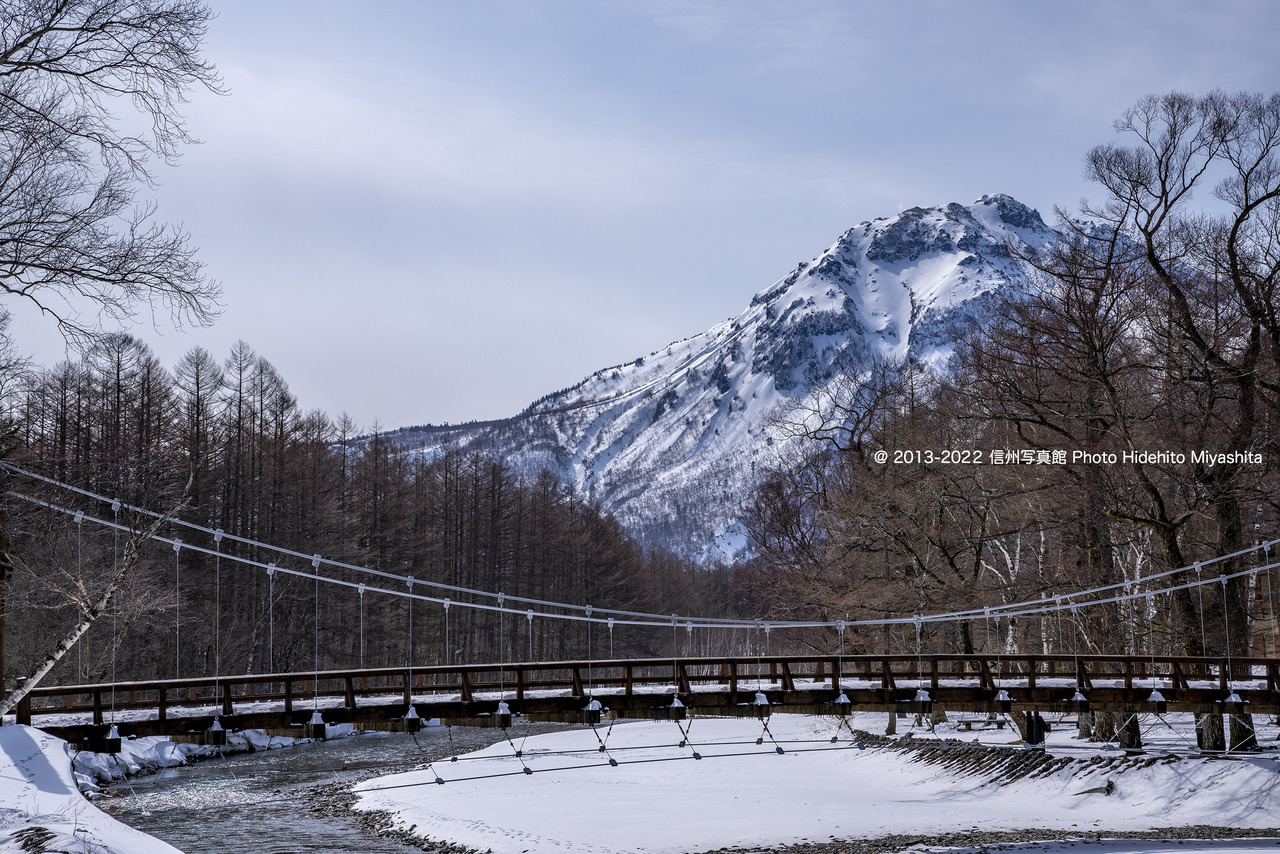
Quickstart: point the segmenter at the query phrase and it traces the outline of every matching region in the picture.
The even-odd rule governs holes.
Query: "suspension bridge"
[[[1273,540],[1236,553],[1111,585],[982,608],[877,620],[773,621],[663,615],[579,605],[454,586],[332,561],[176,519],[171,523],[189,538],[153,536],[173,547],[175,585],[181,585],[181,554],[192,551],[214,557],[216,573],[224,562],[313,581],[316,593],[315,666],[306,672],[224,674],[216,650],[213,676],[36,687],[15,707],[16,719],[71,740],[110,750],[119,736],[161,735],[218,744],[228,729],[262,729],[275,734],[320,737],[335,723],[367,729],[415,731],[424,719],[471,726],[510,726],[512,717],[593,725],[604,718],[682,720],[691,715],[765,718],[776,713],[846,715],[859,711],[929,714],[942,710],[976,715],[1113,712],[1124,715],[1280,713],[1280,658],[1272,657],[1158,655],[1150,627],[1159,597],[1241,581],[1264,585],[1270,605]],[[573,621],[591,628],[607,629],[611,643],[617,627],[671,628],[671,655],[660,658],[473,663],[332,670],[320,669],[319,585],[343,586],[361,598],[371,594],[431,603],[443,609],[446,637],[450,606],[496,612],[501,621],[525,619],[531,638],[535,620]],[[925,653],[921,630],[931,625],[970,622],[1000,628],[1001,621],[1033,616],[1057,622],[1059,654]],[[1146,616],[1148,637],[1129,636],[1127,655],[1099,655],[1079,650],[1079,611],[1109,605]],[[8,495],[116,532],[134,532],[120,521],[121,502],[2,463],[13,472],[103,503],[113,511],[111,519],[11,490]],[[847,630],[872,626],[914,630],[914,649],[887,655],[845,655]],[[691,640],[694,632],[753,635],[757,654],[730,656],[680,655],[680,630]],[[779,629],[826,629],[837,645],[829,654],[771,655],[769,635]],[[221,544],[228,539],[278,556],[279,563],[224,553]],[[325,575],[326,565],[370,576],[367,582]],[[1257,566],[1206,575],[1216,563],[1234,567],[1247,558]],[[1229,642],[1233,629],[1224,608],[1222,627]],[[181,642],[182,617],[175,616],[175,646]],[[140,518],[159,515],[141,508],[125,508]],[[218,592],[212,620],[221,617]],[[1062,637],[1065,616],[1071,644]],[[1271,604],[1271,632],[1278,632]]]
[[[110,709],[118,735],[188,736],[231,729],[261,729],[286,735],[323,735],[325,725],[352,724],[359,729],[415,731],[421,720],[435,718],[454,725],[510,727],[513,713],[530,720],[593,724],[605,718],[684,719],[689,715],[762,718],[777,713],[844,716],[856,711],[931,713],[936,710],[988,715],[1019,711],[1049,714],[1106,711],[1125,713],[1280,713],[1280,660],[1171,657],[934,654],[887,656],[778,656],[494,664],[373,669],[44,687],[29,692],[17,709],[17,722],[36,726],[75,742],[102,736]]]

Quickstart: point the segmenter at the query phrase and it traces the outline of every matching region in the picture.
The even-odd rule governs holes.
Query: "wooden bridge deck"
[[[100,735],[111,718],[122,735],[177,735],[208,730],[216,716],[226,730],[258,728],[277,730],[303,725],[317,707],[328,724],[350,723],[359,728],[386,728],[413,708],[419,716],[475,725],[506,723],[497,713],[500,699],[514,713],[549,720],[593,722],[601,713],[583,708],[594,698],[613,716],[662,718],[686,714],[758,716],[770,713],[837,713],[853,711],[923,711],[921,688],[934,708],[974,714],[1014,710],[1048,712],[1082,711],[1072,698],[1078,690],[1087,699],[1087,709],[1130,712],[1246,712],[1280,714],[1280,659],[1207,658],[1044,655],[943,655],[725,657],[462,665],[212,677],[108,684],[39,687],[16,708],[18,723],[32,724],[72,741]],[[757,692],[765,693],[767,708],[757,704]],[[1151,702],[1153,688],[1164,702]],[[670,709],[676,696],[684,708]]]

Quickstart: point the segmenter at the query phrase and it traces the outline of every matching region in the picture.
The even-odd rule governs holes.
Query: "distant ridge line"
[[[455,424],[406,426],[383,434],[389,436],[413,433],[418,434],[435,435],[482,430],[487,428],[505,426],[524,420],[537,417],[551,416],[609,404],[644,393],[669,388],[678,382],[677,375],[704,359],[725,342],[717,342],[688,357],[662,377],[643,385],[621,391],[605,397],[577,402],[553,408],[537,408],[544,402],[562,394],[568,394],[599,375],[631,363],[625,363],[596,372],[572,387],[546,395],[516,415],[500,419],[471,421]],[[735,330],[724,341],[737,341],[745,331],[740,328]],[[365,442],[372,434],[352,438],[353,443]],[[686,338],[672,344],[682,343]]]

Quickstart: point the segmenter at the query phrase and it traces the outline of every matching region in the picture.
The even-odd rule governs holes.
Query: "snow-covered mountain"
[[[842,372],[854,371],[873,355],[910,356],[936,364],[945,361],[957,332],[982,313],[985,295],[1025,276],[1009,245],[1038,248],[1055,236],[1036,212],[1006,195],[993,195],[967,207],[955,203],[933,208],[914,208],[848,229],[828,250],[755,295],[744,312],[698,334],[626,363],[596,372],[570,388],[545,396],[514,418],[455,427],[406,428],[391,436],[406,453],[433,453],[446,446],[494,451],[531,473],[547,467],[611,513],[643,541],[658,542],[688,555],[730,555],[746,544],[737,517],[757,477],[789,447],[778,418]]]

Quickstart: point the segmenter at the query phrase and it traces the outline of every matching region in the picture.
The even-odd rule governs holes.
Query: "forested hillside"
[[[445,452],[431,459],[395,454],[378,432],[358,449],[346,442],[357,430],[348,418],[301,411],[282,376],[243,342],[222,362],[196,348],[168,371],[139,340],[114,334],[93,348],[84,359],[29,374],[4,386],[11,432],[10,462],[128,504],[163,510],[180,500],[185,482],[192,480],[181,518],[227,532],[219,549],[265,562],[283,559],[229,539],[242,537],[417,579],[580,604],[666,613],[720,610],[723,573],[699,571],[657,550],[644,551],[611,519],[577,497],[549,475],[518,476],[500,459],[478,453]],[[312,667],[317,623],[314,583],[256,569],[154,542],[114,605],[65,662],[61,679],[109,679],[114,635],[117,678],[192,676],[222,672],[281,671]],[[506,619],[501,639],[497,615],[454,607],[450,615],[450,650],[444,646],[444,609],[403,600],[321,585],[318,605],[321,666],[398,665],[413,663],[586,656],[585,629],[557,622]],[[74,620],[77,604],[96,591],[119,556],[120,540],[107,531],[10,497],[6,506],[13,554],[22,561],[9,592],[9,673],[23,673]],[[6,487],[66,506],[68,494],[9,474]],[[650,638],[635,632],[616,637],[616,653],[646,653]],[[111,519],[111,507],[84,498],[75,507]],[[608,639],[597,632],[592,653],[607,654]],[[368,577],[328,570],[357,582]],[[215,644],[212,627],[220,621],[220,643]]]

